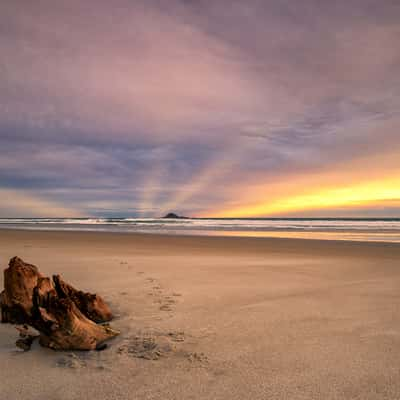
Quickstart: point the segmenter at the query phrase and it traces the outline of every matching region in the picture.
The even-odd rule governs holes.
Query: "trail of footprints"
[[[126,338],[116,351],[120,354],[127,354],[140,359],[149,360],[158,360],[164,357],[174,355],[183,357],[190,362],[204,363],[208,363],[208,359],[205,354],[187,351],[181,347],[187,338],[184,331],[170,331],[166,332],[159,330],[151,329],[143,331],[139,331],[134,335]],[[168,294],[156,278],[146,276],[145,281],[151,290],[146,294],[152,297],[154,305],[161,311],[168,312],[170,316],[173,316],[174,306],[178,303],[178,299],[183,295],[175,292]],[[137,275],[143,275],[143,271],[138,271]]]
[[[208,359],[205,354],[186,350],[183,348],[187,337],[183,331],[165,331],[148,328],[150,329],[138,330],[132,335],[126,336],[120,336],[118,344],[112,345],[107,351],[115,351],[119,355],[126,355],[145,360],[158,360],[165,357],[172,356],[181,357],[190,362],[200,365],[208,364]],[[182,295],[179,293],[167,293],[158,280],[152,277],[145,277],[144,280],[148,288],[147,296],[152,297],[154,306],[164,313],[172,318],[174,312],[174,308]],[[75,369],[86,367],[88,362],[97,358],[95,354],[91,355],[78,354],[70,352],[66,354],[58,359],[56,365],[60,367]],[[107,363],[98,361],[96,368],[100,370],[104,369]],[[132,268],[127,262],[121,260],[120,265],[126,265],[129,270]],[[142,277],[146,274],[142,271],[138,271],[137,275]],[[124,291],[119,294],[126,295],[129,293]]]
[[[177,298],[181,296],[181,294],[177,293],[166,294],[163,288],[156,279],[149,277],[145,279],[148,284],[152,285],[151,290],[148,295],[154,297],[154,303],[158,306],[161,311],[173,312],[173,307],[177,302]]]

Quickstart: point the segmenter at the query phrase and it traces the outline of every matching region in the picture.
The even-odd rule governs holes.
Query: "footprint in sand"
[[[170,305],[168,304],[165,304],[161,305],[159,309],[162,311],[172,311],[172,309]]]
[[[170,332],[169,331],[168,336],[172,341],[177,342],[184,342],[185,340],[185,335],[183,331],[179,331],[175,332]]]
[[[148,332],[140,333],[134,336],[127,338],[123,344],[118,348],[117,353],[120,354],[127,354],[136,358],[139,358],[147,360],[158,360],[163,357],[169,356],[175,353],[182,353],[179,347],[185,340],[185,335],[183,331],[172,331],[168,332]]]
[[[172,306],[177,303],[176,302],[174,299],[167,297],[166,297],[159,299],[157,302],[161,304],[160,306],[160,310],[163,311],[172,311]]]
[[[184,349],[185,335],[184,331],[171,331],[167,332],[145,332],[126,338],[123,344],[117,349],[117,353],[121,355],[126,355],[145,360],[150,360],[155,361],[167,357],[173,357],[182,358],[190,362],[193,366],[197,365],[202,366],[209,364],[209,359],[206,354],[202,352],[188,351]]]
[[[73,353],[69,353],[64,356],[59,358],[56,363],[57,366],[60,367],[66,368],[77,369],[84,367],[86,367],[86,361],[79,357],[75,354]]]
[[[122,354],[126,353],[136,358],[139,358],[147,360],[157,360],[161,358],[166,356],[174,350],[174,349],[170,342],[164,338],[157,338],[154,336],[148,335],[150,336],[135,336],[128,339],[127,342],[118,348],[118,354]]]
[[[207,356],[202,352],[187,352],[186,354],[185,352],[185,357],[189,362],[194,363],[208,364],[209,362],[209,360]]]
[[[206,354],[202,352],[188,351],[180,348],[185,340],[185,335],[183,331],[175,331],[177,332],[160,333],[156,334],[150,333],[137,335],[126,339],[124,343],[118,348],[117,353],[121,355],[127,354],[126,355],[145,360],[149,360],[156,361],[166,357],[176,357],[185,359],[194,365],[204,366],[209,364],[209,359]]]

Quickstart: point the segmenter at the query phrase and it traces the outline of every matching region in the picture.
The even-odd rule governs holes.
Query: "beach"
[[[37,266],[44,275],[60,274],[75,287],[100,294],[110,305],[115,315],[111,325],[122,333],[105,350],[89,352],[57,352],[34,345],[28,353],[15,348],[17,332],[11,324],[0,324],[0,399],[36,400],[99,399],[381,399],[400,399],[400,245],[393,243],[368,243],[294,239],[186,236],[128,233],[32,231],[2,229],[0,233],[0,268],[6,268],[9,259],[16,255]]]

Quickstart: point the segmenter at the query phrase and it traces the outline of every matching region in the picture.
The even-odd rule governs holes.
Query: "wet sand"
[[[84,290],[99,292],[109,303],[117,316],[112,325],[123,332],[106,350],[99,352],[56,352],[42,348],[36,343],[30,352],[23,353],[15,349],[16,330],[10,325],[0,324],[0,399],[58,399],[375,399],[399,399],[400,392],[400,245],[287,239],[198,237],[181,237],[154,235],[97,233],[16,231],[0,230],[0,267],[4,269],[10,257],[17,255],[38,266],[44,274],[60,273],[70,283]]]

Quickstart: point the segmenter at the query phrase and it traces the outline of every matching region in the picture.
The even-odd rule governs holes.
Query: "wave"
[[[65,226],[95,226],[101,226],[105,227],[110,226],[122,226],[126,229],[138,227],[152,229],[156,228],[163,229],[168,229],[172,227],[176,229],[200,230],[204,229],[225,230],[248,230],[252,231],[275,230],[289,230],[310,231],[317,230],[328,231],[332,230],[355,231],[385,231],[400,232],[400,219],[396,218],[374,219],[348,219],[330,218],[318,219],[314,218],[308,219],[299,218],[269,219],[264,218],[256,219],[167,219],[145,218],[1,218],[0,225],[13,226],[49,226],[56,225],[60,227]]]
[[[120,232],[143,233],[154,233],[190,235],[247,236],[270,237],[284,237],[316,239],[362,241],[391,242],[400,243],[400,218],[368,218],[364,219],[358,218],[262,218],[243,219],[239,218],[231,219],[168,219],[144,218],[0,218],[0,227],[11,229],[77,231]]]

